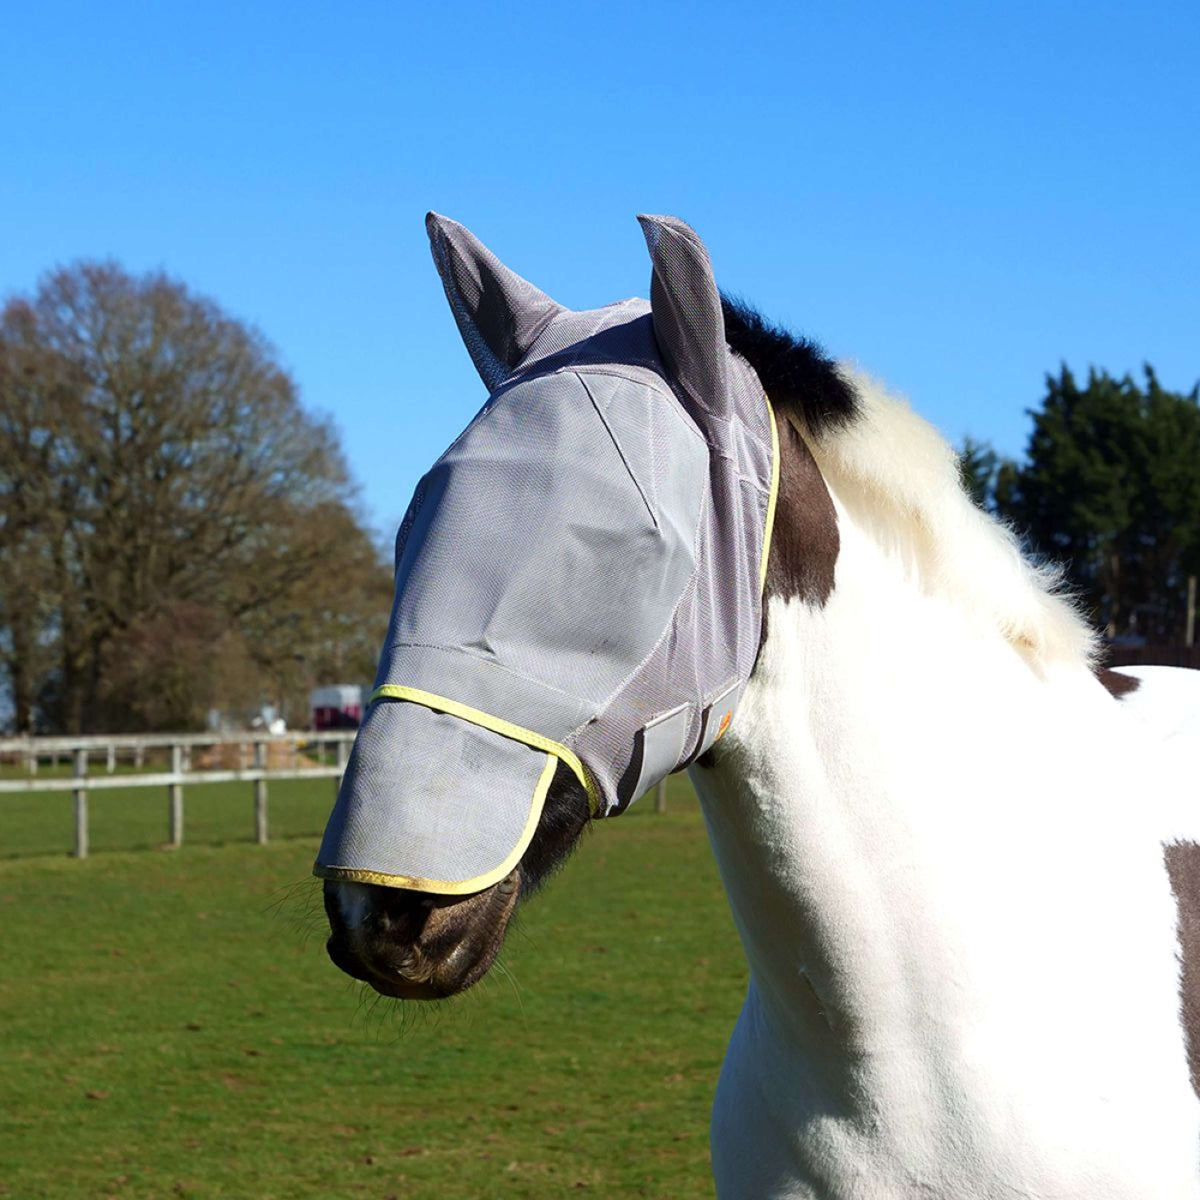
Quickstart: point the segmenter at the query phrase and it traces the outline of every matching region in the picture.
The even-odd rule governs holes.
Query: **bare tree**
[[[293,383],[262,336],[163,274],[133,277],[112,263],[83,263],[45,277],[33,298],[12,300],[0,315],[0,579],[0,659],[8,674],[18,724],[28,724],[36,704],[47,722],[67,730],[197,721],[209,704],[241,703],[255,687],[265,699],[277,696],[282,662],[304,661],[306,649],[346,619],[338,600],[356,606],[386,583],[387,573],[354,511],[354,494],[333,428],[302,410]],[[387,603],[371,613],[358,608],[351,619],[378,627]]]
[[[63,616],[55,600],[61,583],[63,545],[74,499],[64,468],[73,451],[62,434],[76,422],[80,388],[73,366],[39,341],[35,317],[29,305],[13,302],[0,315],[0,664],[9,678],[16,728],[30,730],[38,688],[55,655],[53,644]]]

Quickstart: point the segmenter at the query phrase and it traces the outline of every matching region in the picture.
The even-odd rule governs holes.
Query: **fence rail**
[[[0,797],[6,794],[72,791],[75,822],[74,855],[85,859],[89,852],[88,793],[97,789],[166,787],[168,840],[171,846],[182,846],[184,834],[184,785],[243,782],[252,784],[256,839],[261,844],[268,842],[268,785],[271,780],[332,778],[340,786],[356,730],[332,730],[315,733],[300,732],[277,735],[246,733],[108,735],[0,738],[0,764],[9,759],[25,766],[28,773],[25,778],[0,778]],[[273,746],[317,747],[322,756],[331,745],[335,749],[334,765],[269,766],[269,748]],[[191,752],[195,747],[239,746],[239,760],[249,748],[252,765],[229,768],[191,769]],[[75,768],[71,777],[37,778],[38,764],[45,759],[54,762],[66,754]],[[150,772],[142,770],[146,750],[168,750],[170,770]],[[131,751],[136,772],[116,774],[117,751]],[[105,755],[106,775],[88,774],[90,755],[101,752]],[[666,780],[655,786],[655,812],[666,812]]]
[[[108,747],[142,749],[182,746],[239,744],[246,745],[258,742],[306,744],[354,740],[357,730],[296,731],[280,734],[253,731],[179,734],[127,734],[65,735],[27,735],[0,737],[0,758],[37,752],[43,756],[72,752],[77,748],[99,751]]]
[[[173,846],[182,845],[184,833],[184,786],[236,782],[251,783],[255,816],[256,840],[261,844],[268,842],[268,782],[274,780],[331,778],[339,785],[356,731],[340,730],[276,735],[244,733],[177,734],[0,738],[0,761],[11,758],[28,770],[26,778],[0,779],[0,795],[31,792],[72,791],[75,823],[74,856],[85,859],[89,851],[88,792],[96,789],[165,787],[168,793],[168,841]],[[192,751],[198,747],[223,747],[238,746],[239,766],[191,769]],[[41,760],[55,761],[65,753],[74,765],[72,777],[35,778]],[[322,757],[332,746],[336,762],[297,766],[294,761],[299,748],[317,748]],[[147,750],[168,750],[169,771],[141,771]],[[271,747],[290,747],[292,763],[286,766],[269,766]],[[135,773],[116,774],[117,751],[132,751]],[[90,755],[101,752],[105,755],[106,775],[90,775],[88,770]],[[241,765],[248,749],[252,765]]]

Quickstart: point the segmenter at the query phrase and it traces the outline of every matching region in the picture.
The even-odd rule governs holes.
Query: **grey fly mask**
[[[578,776],[596,816],[610,815],[707,750],[729,725],[755,661],[778,465],[775,421],[756,374],[726,344],[720,301],[706,250],[692,228],[672,217],[640,217],[653,265],[651,302],[633,298],[589,313],[568,311],[506,268],[462,226],[432,213],[427,222],[435,260],[462,336],[491,396],[480,412],[419,483],[397,537],[395,601],[374,691],[314,868],[318,876],[449,894],[479,891],[509,874],[533,836],[551,778],[560,760]]]

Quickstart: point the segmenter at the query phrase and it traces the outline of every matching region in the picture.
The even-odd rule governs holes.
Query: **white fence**
[[[252,783],[256,838],[261,845],[268,841],[268,781],[275,780],[329,778],[340,784],[356,730],[272,735],[253,733],[125,735],[0,738],[0,762],[14,761],[25,769],[25,778],[0,778],[0,794],[71,790],[74,800],[75,856],[85,858],[89,848],[88,791],[115,788],[162,787],[167,788],[168,840],[172,846],[182,845],[184,833],[184,785],[211,783],[243,782]],[[197,748],[236,747],[237,767],[216,769],[191,768]],[[40,764],[55,764],[65,756],[75,769],[71,777],[38,778]],[[167,750],[168,771],[143,771],[147,751]],[[334,764],[298,765],[300,746],[310,753],[315,749],[323,759],[332,748]],[[88,773],[93,758],[103,758],[104,774]],[[135,769],[132,773],[117,773],[117,765],[125,757]],[[270,759],[290,756],[291,765],[271,766]],[[283,754],[271,751],[273,747],[285,748]]]

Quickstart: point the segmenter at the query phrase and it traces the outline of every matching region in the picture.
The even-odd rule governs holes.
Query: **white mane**
[[[886,548],[905,559],[907,567],[929,592],[941,595],[995,627],[1038,670],[1055,663],[1093,664],[1097,649],[1095,634],[1062,591],[1062,572],[1058,567],[1032,564],[1023,556],[1013,531],[975,505],[962,487],[956,456],[948,442],[903,399],[888,392],[882,384],[855,367],[839,363],[839,370],[857,392],[861,410],[852,422],[814,436],[796,416],[788,415],[807,443],[829,487]]]

